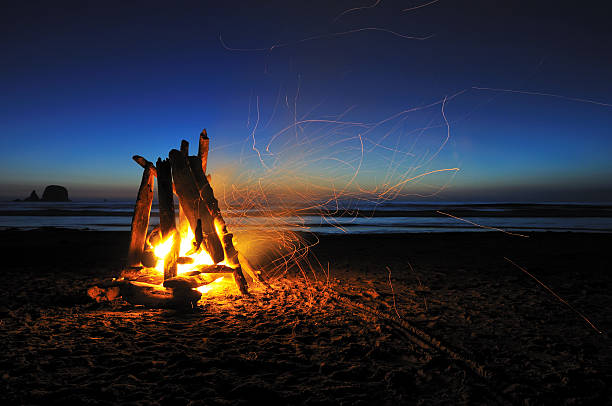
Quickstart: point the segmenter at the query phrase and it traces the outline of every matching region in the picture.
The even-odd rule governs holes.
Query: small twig
[[[393,305],[395,312],[400,320],[402,319],[397,309],[396,304],[394,289],[391,280],[391,270],[387,265],[386,268],[388,271],[388,277],[390,288],[391,286],[393,301]]]
[[[418,275],[414,270],[410,262],[409,261],[407,262],[411,271],[412,271],[416,278],[418,282],[420,288],[424,287],[423,286],[422,282]]]
[[[518,265],[507,257],[503,258],[529,276],[548,291],[561,302],[567,306],[589,324],[594,330],[600,334],[604,333],[596,327],[587,317],[577,310],[575,308],[562,298],[549,287],[539,280],[525,269]]]
[[[408,260],[408,263],[409,267],[414,274],[417,280],[422,291],[424,291],[422,282],[418,275],[414,270],[410,262]],[[425,293],[423,297],[424,299],[425,313],[429,312],[428,311],[427,299],[425,295]]]

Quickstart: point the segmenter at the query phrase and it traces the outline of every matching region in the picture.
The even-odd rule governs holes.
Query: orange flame
[[[203,294],[206,293],[207,293],[211,290],[223,280],[225,278],[222,276],[216,279],[212,282],[206,285],[201,286],[197,288],[196,289],[196,290]]]
[[[179,250],[179,256],[185,258],[189,258],[189,263],[179,263],[177,266],[177,275],[179,275],[198,270],[199,267],[209,265],[215,265],[209,253],[203,247],[194,253],[188,254],[193,249],[194,233],[188,225],[185,232],[181,233],[181,242]],[[153,251],[157,259],[155,270],[162,276],[164,272],[164,263],[166,258],[171,251],[175,236],[174,232],[162,241],[153,247]],[[225,278],[222,276],[210,283],[200,286],[195,289],[201,293],[206,293],[213,289],[221,286],[220,282]],[[226,261],[222,261],[219,265],[224,265]]]

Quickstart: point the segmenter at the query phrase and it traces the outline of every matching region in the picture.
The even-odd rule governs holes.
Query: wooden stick
[[[176,192],[179,198],[179,203],[190,225],[191,229],[195,232],[198,217],[196,203],[199,197],[186,158],[180,151],[174,149],[170,151],[170,158],[172,167],[172,171]]]
[[[157,172],[155,166],[150,162],[141,156],[137,155],[135,155],[131,158],[138,164],[145,169],[148,167],[151,167],[152,172],[155,177],[157,176]]]
[[[187,235],[189,224],[188,220],[181,205],[179,204],[179,223],[178,228],[181,235]]]
[[[260,283],[269,288],[272,288],[267,281],[263,277],[261,271],[257,270],[250,262],[245,256],[238,252],[238,259],[242,269],[255,281]]]
[[[180,254],[181,237],[179,233],[175,232],[174,234],[173,243],[170,251],[166,257],[164,261],[164,280],[172,278],[177,276],[179,256]]]
[[[243,274],[240,266],[239,266],[233,270],[233,274],[234,280],[238,287],[240,291],[243,295],[248,295],[248,285],[245,278]]]
[[[188,141],[182,139],[180,147],[180,151],[186,156],[188,156],[189,146],[189,145]]]
[[[155,169],[151,163],[147,161],[143,174],[137,197],[134,213],[131,224],[131,236],[128,257],[128,266],[136,266],[140,265],[150,218],[150,213],[152,205],[154,184],[154,175]]]
[[[206,129],[203,129],[200,135],[199,140],[199,144],[198,155],[197,155],[201,162],[202,172],[206,174],[208,154],[209,150],[209,140]]]
[[[141,156],[135,154],[132,158],[134,161],[144,168],[145,168],[149,165],[151,165],[153,174],[156,178],[157,176],[157,171],[154,165],[153,164]],[[173,192],[174,190],[174,184],[173,186]]]
[[[172,171],[176,192],[179,197],[179,202],[188,220],[191,227],[195,234],[198,229],[198,220],[201,221],[201,229],[204,235],[203,240],[206,249],[215,263],[223,261],[223,248],[213,226],[213,220],[208,209],[202,200],[199,193],[197,183],[186,155],[176,149],[169,152],[172,165]]]
[[[176,229],[175,217],[172,187],[171,164],[169,159],[162,160],[159,158],[157,162],[158,184],[158,192],[160,227],[163,241],[174,234],[172,248],[164,260],[164,280],[176,276],[177,272],[177,263],[180,245],[180,236]]]
[[[143,305],[150,308],[167,308],[188,309],[193,308],[201,297],[201,295],[198,291],[191,289],[169,289],[155,285],[146,283],[127,281],[115,281],[105,286],[93,286],[88,289],[88,295],[97,302],[106,301],[112,301],[120,296],[130,303],[137,305]]]
[[[248,286],[240,265],[238,257],[238,253],[233,244],[233,235],[228,231],[220,210],[218,206],[218,202],[214,195],[212,188],[209,183],[207,178],[202,174],[196,178],[200,196],[213,219],[216,234],[220,237],[224,252],[226,261],[229,266],[234,269],[234,278],[242,294],[248,294]]]
[[[197,270],[192,272],[207,273],[233,273],[233,269],[225,265],[202,265],[197,267]]]
[[[200,135],[200,141],[198,155],[197,157],[189,157],[190,161],[196,183],[200,197],[213,218],[214,229],[221,240],[227,264],[233,269],[234,279],[242,294],[248,294],[248,286],[246,280],[242,271],[240,262],[238,258],[238,253],[233,244],[233,235],[228,231],[220,210],[218,206],[218,202],[210,185],[208,177],[205,175],[209,144],[209,139],[205,129]],[[201,165],[202,171],[192,168],[198,168],[197,160],[201,160]]]

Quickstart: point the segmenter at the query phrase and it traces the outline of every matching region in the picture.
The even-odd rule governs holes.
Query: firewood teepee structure
[[[185,237],[185,233],[181,233],[175,219],[174,194],[178,197],[181,227],[189,226],[194,235],[189,254],[205,250],[212,260],[212,266],[200,267],[198,272],[231,273],[237,286],[242,294],[248,294],[248,285],[242,270],[246,271],[253,280],[267,285],[260,272],[255,270],[244,257],[238,253],[233,242],[233,235],[228,230],[210,184],[210,175],[206,176],[209,142],[206,130],[202,130],[199,139],[198,155],[188,155],[189,143],[183,139],[179,150],[173,148],[166,159],[158,158],[155,165],[139,155],[132,157],[144,170],[138,194],[131,226],[131,236],[127,266],[135,268],[144,263],[148,244],[147,232],[149,224],[154,191],[154,181],[157,177],[159,210],[159,232],[163,241],[172,236],[172,247],[164,259],[164,283],[177,277],[177,265],[183,263],[188,263],[189,258],[179,256],[179,249],[181,245],[181,236]]]

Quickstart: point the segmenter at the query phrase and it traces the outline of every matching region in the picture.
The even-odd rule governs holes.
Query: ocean
[[[242,231],[273,226],[287,230],[328,234],[347,233],[359,234],[370,233],[420,233],[486,231],[500,229],[511,232],[543,231],[562,232],[612,232],[612,205],[603,204],[547,203],[501,203],[481,202],[475,203],[453,202],[448,203],[393,201],[380,204],[361,202],[351,202],[344,205],[351,210],[339,210],[333,206],[321,211],[306,211],[304,215],[273,218],[254,212],[224,212],[224,216],[231,230]],[[0,202],[0,229],[31,229],[50,227],[104,231],[129,231],[134,202],[126,201],[92,202],[83,201],[62,203],[42,202]],[[151,219],[151,228],[159,223],[157,206],[154,202]]]

